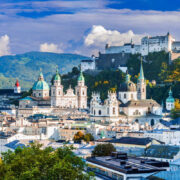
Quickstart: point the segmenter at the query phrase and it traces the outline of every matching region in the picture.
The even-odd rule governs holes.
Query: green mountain
[[[32,85],[37,78],[40,71],[41,68],[45,78],[49,83],[55,71],[57,66],[61,74],[64,73],[71,71],[72,67],[77,66],[79,65],[81,60],[83,59],[87,59],[88,57],[83,56],[75,54],[62,54],[43,52],[29,52],[27,53],[18,55],[14,55],[4,56],[0,57],[0,88],[12,88],[14,85],[16,78],[20,81],[21,86],[26,89],[32,87]]]

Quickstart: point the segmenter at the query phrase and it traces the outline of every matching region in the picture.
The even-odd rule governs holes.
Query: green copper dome
[[[44,80],[42,72],[41,71],[38,79],[39,80],[35,82],[33,86],[32,90],[49,90],[49,86],[45,80],[44,82]]]
[[[56,70],[56,73],[54,77],[54,80],[59,81],[61,80],[58,70]]]
[[[80,75],[78,78],[78,81],[84,81],[85,80],[83,74],[81,70]]]
[[[169,92],[169,96],[166,100],[166,102],[174,103],[175,101],[174,97],[173,99],[171,88],[170,88]]]
[[[44,81],[38,81],[34,83],[32,90],[49,90],[49,85]]]

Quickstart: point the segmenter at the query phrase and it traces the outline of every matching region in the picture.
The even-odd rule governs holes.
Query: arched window
[[[59,90],[59,96],[61,94]]]
[[[99,110],[99,115],[101,115],[101,110]]]
[[[82,94],[85,95],[84,90]]]
[[[124,99],[126,99],[126,94],[124,94]]]

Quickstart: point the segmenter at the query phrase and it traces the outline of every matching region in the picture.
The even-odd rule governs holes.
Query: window
[[[94,109],[94,115],[96,115],[96,111]]]
[[[39,96],[41,96],[41,93],[39,93]]]
[[[124,99],[126,99],[126,94],[124,94]]]
[[[59,90],[59,96],[61,94]]]
[[[101,115],[101,110],[99,110],[99,115]]]
[[[113,114],[117,113],[116,112],[116,110],[114,106],[113,108]]]
[[[131,94],[131,99],[133,99],[133,94]]]
[[[109,114],[109,108],[107,108],[107,114]]]

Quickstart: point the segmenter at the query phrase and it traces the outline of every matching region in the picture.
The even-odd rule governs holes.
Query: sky
[[[94,53],[96,55],[99,51],[103,52],[106,43],[113,45],[122,45],[128,42],[132,39],[134,43],[139,44],[142,37],[148,35],[164,35],[170,32],[176,40],[180,40],[180,4],[179,0],[99,0],[4,0],[0,2],[0,55],[17,54],[33,51],[65,53],[75,53],[90,56]]]

